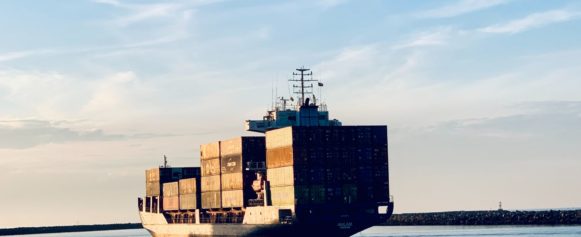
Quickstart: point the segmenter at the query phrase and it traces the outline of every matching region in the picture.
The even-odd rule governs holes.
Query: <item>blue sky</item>
[[[323,94],[332,116],[348,124],[388,124],[390,128],[390,164],[392,191],[399,212],[495,209],[499,200],[509,209],[580,207],[581,160],[579,156],[581,136],[581,66],[581,3],[574,1],[495,0],[413,1],[358,1],[336,0],[304,1],[188,1],[71,0],[67,1],[0,1],[0,140],[0,184],[6,194],[1,199],[0,227],[138,221],[135,205],[136,197],[144,194],[143,169],[159,164],[164,153],[176,167],[198,165],[198,144],[250,133],[243,132],[243,120],[261,117],[271,103],[271,88],[275,85],[280,96],[288,91],[286,81],[295,67],[312,67],[316,78],[325,83]],[[23,208],[40,211],[34,217],[22,212]]]

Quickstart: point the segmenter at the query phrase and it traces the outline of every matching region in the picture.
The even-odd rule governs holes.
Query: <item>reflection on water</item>
[[[538,237],[545,236],[566,237],[581,236],[581,226],[402,226],[375,226],[353,236],[366,237],[432,237],[481,236],[493,237],[495,236],[508,237]],[[17,236],[40,237],[128,237],[150,237],[149,233],[143,229],[135,229],[131,230],[100,231],[92,232],[58,233],[51,234],[19,235]]]

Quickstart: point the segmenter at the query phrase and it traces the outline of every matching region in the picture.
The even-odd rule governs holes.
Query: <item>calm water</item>
[[[514,236],[523,237],[534,237],[549,236],[566,237],[581,236],[581,226],[489,226],[408,226],[404,227],[373,227],[354,236],[362,236],[369,237],[373,236],[380,237],[388,237],[392,236],[403,237],[416,237],[428,236],[432,237],[465,236],[495,236],[510,237]],[[56,234],[22,235],[19,236],[40,237],[94,237],[149,237],[148,232],[142,229],[134,230],[103,231],[95,232],[60,233]]]

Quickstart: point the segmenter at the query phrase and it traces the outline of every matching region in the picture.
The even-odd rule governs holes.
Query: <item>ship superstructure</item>
[[[324,104],[318,101],[312,91],[314,84],[323,85],[311,78],[312,74],[309,69],[299,68],[290,81],[296,83],[293,87],[298,99],[292,99],[293,104],[288,105],[284,98],[261,120],[246,120],[247,130],[264,133],[264,136],[240,137],[200,145],[200,168],[170,168],[166,165],[146,171],[146,197],[139,199],[139,207],[143,225],[155,237],[202,236],[311,236],[316,235],[349,236],[389,218],[393,210],[389,189],[387,126],[344,126],[337,120],[330,120]]]
[[[341,122],[336,119],[329,119],[329,115],[326,104],[316,98],[314,91],[316,87],[322,87],[324,84],[312,78],[313,75],[310,69],[302,68],[296,69],[297,72],[293,73],[293,78],[288,81],[292,83],[293,94],[297,96],[287,98],[281,97],[277,99],[272,109],[267,111],[267,114],[260,120],[246,120],[246,130],[249,131],[264,133],[269,130],[290,126],[342,126]]]

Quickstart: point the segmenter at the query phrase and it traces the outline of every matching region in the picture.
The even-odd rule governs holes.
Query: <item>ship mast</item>
[[[312,91],[306,91],[304,90],[309,88],[312,90],[313,86],[312,84],[310,85],[305,86],[305,82],[308,82],[317,81],[312,79],[312,72],[308,72],[310,71],[310,69],[304,68],[304,66],[298,69],[295,69],[301,73],[293,73],[293,76],[300,76],[300,79],[294,79],[294,77],[288,81],[299,82],[300,82],[300,85],[293,85],[294,90],[295,89],[301,89],[298,91],[294,91],[294,93],[299,94],[301,95],[299,106],[301,106],[305,104],[305,94],[312,94]],[[305,78],[305,76],[310,76],[310,78]]]

